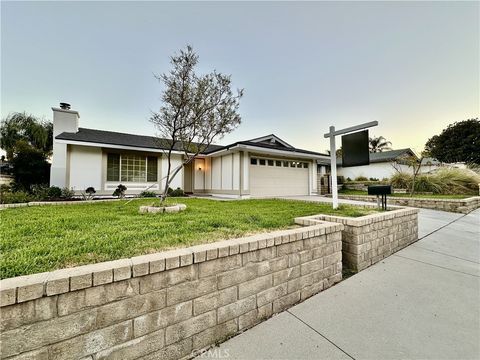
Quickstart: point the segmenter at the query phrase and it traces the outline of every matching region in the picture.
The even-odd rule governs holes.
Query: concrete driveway
[[[373,266],[345,280],[331,288],[235,337],[224,343],[210,355],[230,359],[480,359],[480,210],[464,215],[421,209],[419,216],[419,241]],[[208,358],[207,353],[201,358]]]

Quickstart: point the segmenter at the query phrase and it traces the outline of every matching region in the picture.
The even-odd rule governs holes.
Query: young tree
[[[426,148],[431,154],[431,156],[442,162],[450,163],[459,162],[463,162],[475,164],[480,164],[480,120],[477,118],[454,123],[448,126],[440,135],[436,135],[429,139],[426,144]]]
[[[380,137],[370,137],[369,140],[369,149],[371,153],[383,152],[385,150],[391,150],[391,145],[393,144],[389,141],[385,141],[387,140],[382,136],[378,136]]]
[[[231,88],[231,77],[215,71],[205,75],[196,75],[195,68],[198,63],[198,56],[190,45],[171,58],[172,70],[168,73],[160,75],[155,75],[156,79],[163,84],[165,88],[161,97],[163,104],[158,112],[152,113],[150,121],[158,128],[157,141],[164,150],[168,163],[165,185],[161,199],[161,204],[165,200],[171,183],[174,178],[184,166],[191,162],[211,145],[215,139],[221,138],[235,129],[241,122],[241,118],[238,112],[239,101],[243,94],[243,89],[238,89],[235,95]],[[182,165],[172,169],[171,158],[173,150],[183,152],[184,156]]]
[[[422,164],[424,159],[430,155],[428,151],[424,149],[421,153],[419,157],[415,155],[411,155],[402,157],[395,160],[392,164],[395,170],[401,173],[400,166],[397,165],[407,165],[411,169],[412,173],[410,188],[409,190],[410,196],[413,196],[415,192],[417,178],[421,170]]]

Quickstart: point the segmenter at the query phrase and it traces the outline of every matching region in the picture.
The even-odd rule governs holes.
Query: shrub
[[[478,194],[478,185],[480,182],[480,176],[473,171],[467,169],[445,168],[430,174],[421,174],[417,176],[415,183],[415,191],[420,192],[431,192],[435,194]],[[405,173],[397,173],[390,178],[391,185],[395,188],[406,189],[410,190],[413,179],[412,175]]]
[[[155,192],[151,191],[143,191],[140,193],[140,197],[151,198],[151,197],[155,197],[158,195]]]
[[[112,195],[115,196],[117,196],[119,198],[124,198],[125,194],[125,192],[127,189],[127,187],[121,184],[119,184],[115,190]]]
[[[62,189],[56,186],[52,186],[48,188],[47,189],[47,199],[56,199],[60,198],[62,193]]]
[[[85,200],[92,200],[96,191],[94,187],[88,187],[83,191],[82,191],[81,195],[84,201]]]
[[[23,203],[31,201],[35,200],[34,199],[32,195],[24,191],[13,191],[11,186],[6,184],[2,184],[1,186],[0,184],[0,203],[4,204],[17,203]]]
[[[436,180],[436,184],[441,187],[441,192],[444,194],[478,194],[478,188],[480,181],[480,175],[469,169],[448,168],[444,168],[439,170],[430,176]]]
[[[412,175],[408,174],[404,172],[399,172],[395,174],[390,178],[390,184],[394,187],[392,188],[405,189],[410,189],[411,187],[412,179]]]
[[[61,196],[59,196],[63,199],[72,199],[74,197],[75,193],[73,190],[66,187],[64,187],[61,191]]]
[[[48,187],[44,185],[32,185],[30,189],[30,192],[33,197],[34,198],[39,201],[45,200],[48,199]],[[20,189],[16,189],[14,190],[18,190]]]
[[[170,197],[183,197],[184,195],[184,191],[180,188],[176,188],[178,189],[174,190],[171,192],[169,194]]]
[[[367,178],[363,176],[359,176],[355,178],[355,181],[368,181],[368,178]]]
[[[350,182],[353,180],[349,177],[347,177],[346,182]]]
[[[380,181],[378,180],[380,179],[371,177],[370,176],[369,181],[376,181],[374,182]]]
[[[8,191],[0,191],[0,203],[4,204],[19,203],[24,203],[29,202],[35,200],[32,195],[24,191],[18,191],[14,192]]]

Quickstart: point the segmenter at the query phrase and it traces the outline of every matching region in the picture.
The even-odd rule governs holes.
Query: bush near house
[[[55,186],[49,187],[41,185],[36,185],[32,186],[29,192],[22,190],[16,190],[12,187],[8,185],[0,185],[0,204],[23,203],[34,201],[58,201],[69,200],[74,197],[74,191],[70,189],[66,188],[61,189],[61,188]]]
[[[443,194],[447,195],[452,194],[477,195],[479,190],[480,176],[472,171],[467,169],[445,168],[431,174],[422,174],[417,177],[415,184],[415,191],[422,192],[430,192],[434,194]],[[405,173],[397,173],[391,177],[390,182],[394,188],[405,189],[411,189],[413,179],[412,175]]]
[[[145,198],[153,198],[157,197],[157,194],[155,192],[151,191],[142,191],[139,195],[140,197]]]
[[[168,196],[173,197],[181,197],[185,196],[184,192],[181,188],[177,188],[177,189],[170,191],[169,190]]]

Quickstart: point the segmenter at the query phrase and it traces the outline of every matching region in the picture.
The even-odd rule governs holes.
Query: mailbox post
[[[377,202],[379,209],[380,207],[380,195],[381,197],[381,206],[382,210],[386,210],[387,208],[387,195],[392,194],[391,185],[369,185],[368,188],[368,195],[376,195],[377,197]]]

